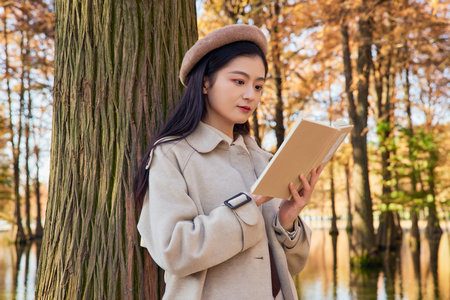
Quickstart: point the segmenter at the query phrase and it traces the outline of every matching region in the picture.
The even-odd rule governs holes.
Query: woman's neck
[[[234,140],[234,125],[227,124],[220,122],[215,122],[212,120],[206,117],[201,121],[213,127],[222,132],[228,136],[233,140]]]

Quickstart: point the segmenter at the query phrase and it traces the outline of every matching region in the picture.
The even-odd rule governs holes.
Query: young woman
[[[293,197],[291,201],[249,194],[250,187],[266,166],[271,155],[261,149],[250,136],[248,119],[259,103],[267,73],[267,41],[262,31],[251,25],[230,25],[217,30],[200,40],[185,54],[180,71],[180,79],[186,87],[181,102],[173,116],[161,131],[139,170],[135,182],[137,206],[142,208],[137,228],[141,236],[141,246],[146,247],[154,260],[165,272],[166,289],[163,299],[297,299],[297,294],[291,276],[298,273],[305,265],[309,252],[310,230],[302,221],[298,215],[308,202],[322,168],[313,169],[310,181],[300,174],[304,187],[299,193],[289,184]]]

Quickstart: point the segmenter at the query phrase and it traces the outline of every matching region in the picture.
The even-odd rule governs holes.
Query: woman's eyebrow
[[[228,73],[233,74],[237,74],[245,76],[246,78],[250,78],[250,76],[246,73],[242,71],[232,71]],[[265,78],[263,77],[258,77],[257,80],[265,81]]]

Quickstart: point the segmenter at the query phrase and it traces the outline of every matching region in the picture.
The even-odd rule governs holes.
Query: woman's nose
[[[246,87],[244,91],[244,96],[243,94],[244,99],[249,100],[254,100],[256,95],[256,91],[254,90],[253,86],[250,86],[250,85]]]

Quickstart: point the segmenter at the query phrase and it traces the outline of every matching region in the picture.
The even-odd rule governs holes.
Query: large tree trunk
[[[147,250],[140,247],[136,226],[137,216],[132,189],[132,183],[137,167],[152,136],[181,96],[181,86],[178,80],[178,71],[183,55],[197,37],[195,1],[117,1],[87,0],[82,2],[57,0],[55,5],[56,19],[54,103],[49,195],[36,290],[36,299],[156,299],[161,296],[160,283],[162,279]]]
[[[368,91],[371,60],[371,30],[369,20],[369,15],[360,13],[359,27],[357,71],[358,79],[357,83],[358,95],[356,104],[351,90],[352,78],[352,72],[349,43],[348,29],[344,20],[341,24],[341,31],[343,50],[345,81],[345,89],[349,105],[349,114],[354,126],[351,135],[351,140],[353,151],[353,159],[354,163],[353,176],[353,186],[354,192],[353,199],[355,210],[352,220],[353,229],[352,234],[352,241],[353,245],[351,249],[352,263],[356,265],[370,263],[375,257],[375,244],[373,222],[372,202],[370,191],[368,169],[367,142]]]

